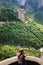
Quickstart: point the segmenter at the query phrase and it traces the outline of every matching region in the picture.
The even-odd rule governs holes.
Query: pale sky
[[[24,5],[26,0],[18,0],[18,1],[20,5]]]
[[[24,5],[26,0],[21,0],[21,5]]]

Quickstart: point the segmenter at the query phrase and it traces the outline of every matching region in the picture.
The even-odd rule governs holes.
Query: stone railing
[[[0,62],[0,65],[9,65],[10,64],[18,61],[17,56],[10,58]],[[26,59],[28,61],[30,61],[38,63],[39,65],[43,65],[43,60],[35,57],[30,56],[26,56],[25,60]]]

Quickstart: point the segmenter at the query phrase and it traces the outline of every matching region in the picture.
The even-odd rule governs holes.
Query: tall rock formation
[[[32,12],[36,10],[37,10],[38,2],[38,0],[26,0],[25,7],[26,11],[28,11]]]
[[[40,8],[43,7],[43,0],[26,0],[25,4],[24,8],[25,6],[26,11],[31,11],[29,12],[37,11],[39,7]]]
[[[9,4],[7,5],[13,4],[17,4],[17,0],[0,0],[0,4]]]
[[[15,4],[20,7],[25,9],[26,11],[30,11],[31,12],[35,11],[39,8],[43,7],[43,0],[0,0],[0,3],[10,5],[11,4]]]
[[[39,0],[38,4],[38,8],[39,8],[43,7],[43,0]]]

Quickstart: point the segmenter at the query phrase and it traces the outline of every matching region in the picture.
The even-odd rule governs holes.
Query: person
[[[28,65],[26,61],[25,60],[24,54],[23,56],[22,54],[18,56],[18,65]]]
[[[25,49],[21,48],[19,50],[18,60],[18,64],[16,65],[28,65],[27,61],[25,59],[24,50]]]
[[[26,57],[24,53],[24,49],[22,48],[20,48],[18,54],[17,58],[18,56],[18,61],[11,64],[8,65],[28,65],[28,63],[25,59],[25,57]]]

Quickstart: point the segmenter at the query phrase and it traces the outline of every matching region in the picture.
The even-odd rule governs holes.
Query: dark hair
[[[24,54],[20,54],[19,53],[18,58],[21,57],[24,61],[25,59],[25,58]]]

